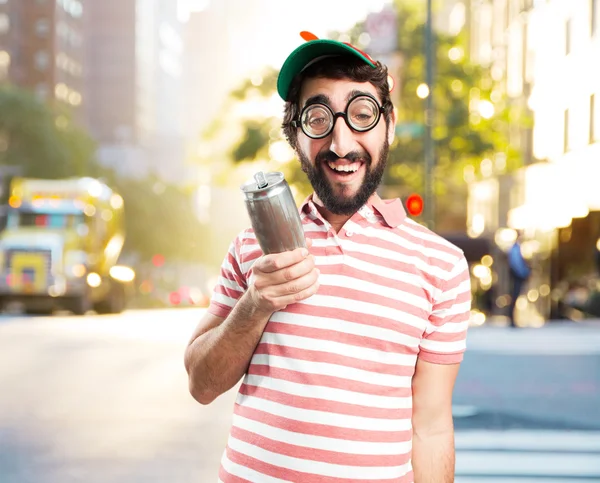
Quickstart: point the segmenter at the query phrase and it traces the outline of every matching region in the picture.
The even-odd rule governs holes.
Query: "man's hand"
[[[227,318],[220,318],[207,311],[194,332],[185,354],[185,365],[189,375],[190,393],[202,404],[208,404],[221,394],[230,389],[236,384],[246,371],[256,346],[269,319],[274,312],[283,309],[288,305],[305,299],[317,292],[319,286],[318,279],[319,272],[314,265],[314,258],[304,248],[292,251],[264,256],[256,261],[253,266],[253,282],[242,296]],[[311,241],[307,240],[307,246],[311,247]]]
[[[284,309],[289,305],[306,299],[315,294],[319,287],[318,277],[320,272],[315,266],[314,258],[304,247],[291,251],[266,255],[257,260],[253,266],[254,283],[249,287],[249,293],[254,306],[258,312],[268,314]],[[309,248],[312,244],[310,239],[305,240]]]

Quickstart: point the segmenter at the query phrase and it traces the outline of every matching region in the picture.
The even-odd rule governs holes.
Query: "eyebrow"
[[[330,101],[329,97],[323,94],[318,94],[308,98],[304,104],[304,107],[315,104],[322,104],[329,105]]]
[[[371,97],[376,98],[372,93],[365,91],[353,89],[346,97],[346,102],[349,102],[351,98],[363,95]]]
[[[318,94],[308,98],[304,104],[303,108],[310,105],[317,104],[324,104],[330,107],[330,98],[323,94]],[[375,98],[379,102],[373,94],[369,92],[355,89],[351,90],[345,98],[346,103],[350,101],[350,99],[357,96],[364,95],[369,96]]]

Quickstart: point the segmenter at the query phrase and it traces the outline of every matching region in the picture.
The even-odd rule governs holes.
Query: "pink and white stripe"
[[[236,400],[231,431],[218,476],[221,483],[260,482],[346,483],[358,481],[412,483],[411,453],[412,431],[411,425],[412,405],[411,382],[417,358],[433,363],[447,364],[460,363],[465,349],[471,298],[468,266],[462,252],[447,241],[406,217],[400,201],[385,202],[374,196],[336,235],[308,198],[301,209],[305,234],[313,240],[311,252],[321,273],[319,292],[308,299],[273,314],[256,349]],[[252,230],[246,230],[233,242],[225,259],[209,311],[225,318],[251,282],[252,265],[262,254]]]

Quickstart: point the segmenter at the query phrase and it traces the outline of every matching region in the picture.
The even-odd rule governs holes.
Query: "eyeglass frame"
[[[377,126],[383,114],[385,114],[386,110],[373,95],[366,93],[358,93],[349,99],[344,110],[345,111],[334,112],[332,108],[327,104],[321,103],[312,103],[304,107],[299,113],[298,117],[289,123],[295,128],[300,128],[305,135],[312,139],[322,139],[331,134],[339,117],[343,118],[346,124],[352,131],[360,133],[368,132]],[[348,108],[352,102],[361,97],[365,97],[371,99],[378,108],[376,121],[369,128],[362,130],[357,129],[351,125],[348,119]],[[316,106],[323,107],[332,115],[332,121],[331,126],[324,134],[316,136],[310,134],[305,131],[303,127],[302,120],[303,115],[307,109],[315,107]]]

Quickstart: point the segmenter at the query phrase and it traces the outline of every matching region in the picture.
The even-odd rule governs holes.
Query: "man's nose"
[[[331,135],[332,136],[331,141],[330,150],[340,158],[344,158],[347,154],[353,150],[353,146],[354,140],[352,131],[341,116],[334,120],[334,126]]]

